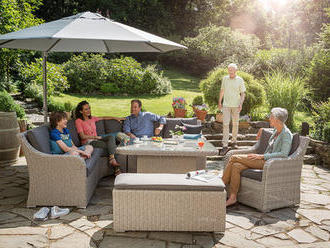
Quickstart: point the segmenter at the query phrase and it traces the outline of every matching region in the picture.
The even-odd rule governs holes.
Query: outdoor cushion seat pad
[[[174,130],[176,125],[182,125],[181,123],[189,124],[194,125],[198,124],[197,123],[197,118],[195,117],[193,118],[166,118],[166,123],[164,127],[163,137],[166,138],[171,138],[170,131],[170,130]]]
[[[73,142],[76,145],[74,146],[80,147],[81,145],[81,144],[78,133],[77,132],[75,125],[75,121],[73,120],[69,120],[67,123],[67,129],[68,129]]]
[[[163,174],[141,173],[124,173],[117,176],[115,180],[114,187],[117,189],[130,189],[135,190],[139,189],[150,190],[172,190],[203,191],[224,191],[225,186],[221,179],[215,179],[208,182],[204,182],[192,179],[186,179],[186,174],[169,174],[161,173]]]
[[[103,153],[103,149],[99,148],[94,148],[92,155],[90,158],[85,160],[86,163],[87,175],[90,175],[96,167],[98,160],[101,156]]]
[[[297,133],[296,132],[293,136],[292,141],[291,150],[290,148],[289,156],[293,154],[297,149],[299,147],[300,141],[300,135]]]
[[[262,178],[263,170],[257,169],[247,169],[241,172],[241,177],[244,177],[256,180],[261,182],[262,180]]]

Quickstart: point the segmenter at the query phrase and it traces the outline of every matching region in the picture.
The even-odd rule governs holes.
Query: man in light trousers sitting
[[[237,149],[237,138],[239,121],[239,117],[245,97],[245,93],[246,89],[242,78],[236,75],[237,68],[236,64],[232,63],[228,65],[228,75],[223,77],[222,82],[220,93],[218,106],[219,110],[223,110],[223,148],[219,155],[225,155],[229,150],[228,146],[229,134],[229,127],[230,119],[232,119],[232,147]],[[223,104],[221,103],[224,99]]]

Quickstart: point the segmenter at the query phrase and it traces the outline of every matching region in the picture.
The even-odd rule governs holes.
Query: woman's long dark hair
[[[89,103],[88,102],[84,100],[85,101],[82,101],[79,103],[78,104],[75,111],[75,117],[76,119],[80,118],[80,119],[84,120],[83,117],[83,116],[81,112],[83,110],[83,106],[87,104],[89,105]],[[89,117],[90,120],[91,116],[91,114]]]

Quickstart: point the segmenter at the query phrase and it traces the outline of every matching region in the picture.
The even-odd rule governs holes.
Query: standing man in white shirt
[[[223,110],[223,148],[219,155],[225,155],[229,150],[228,146],[229,134],[229,127],[230,119],[232,119],[232,147],[237,149],[237,138],[239,121],[239,117],[245,97],[245,93],[246,89],[242,78],[236,75],[237,68],[236,64],[232,63],[228,65],[228,75],[223,77],[222,82],[220,93],[218,106],[219,110]],[[221,103],[223,99],[223,104]]]

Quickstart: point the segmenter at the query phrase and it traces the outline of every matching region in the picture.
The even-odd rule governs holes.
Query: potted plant
[[[246,129],[248,129],[250,126],[250,117],[247,115],[243,115],[245,116],[240,117],[239,122],[239,128]]]
[[[185,107],[186,103],[185,99],[182,97],[174,97],[173,100],[172,106],[174,110],[174,117],[177,118],[181,118],[185,117],[186,111]]]
[[[205,116],[206,118],[208,108],[206,104],[203,101],[203,97],[201,96],[197,96],[193,99],[192,106],[192,107],[196,117],[203,122],[205,121]]]
[[[71,112],[73,109],[74,108],[71,102],[68,101],[64,103],[64,109],[67,116],[67,120],[70,120],[71,118]]]
[[[223,121],[223,114],[221,110],[217,110],[216,117],[216,121],[222,123]]]

